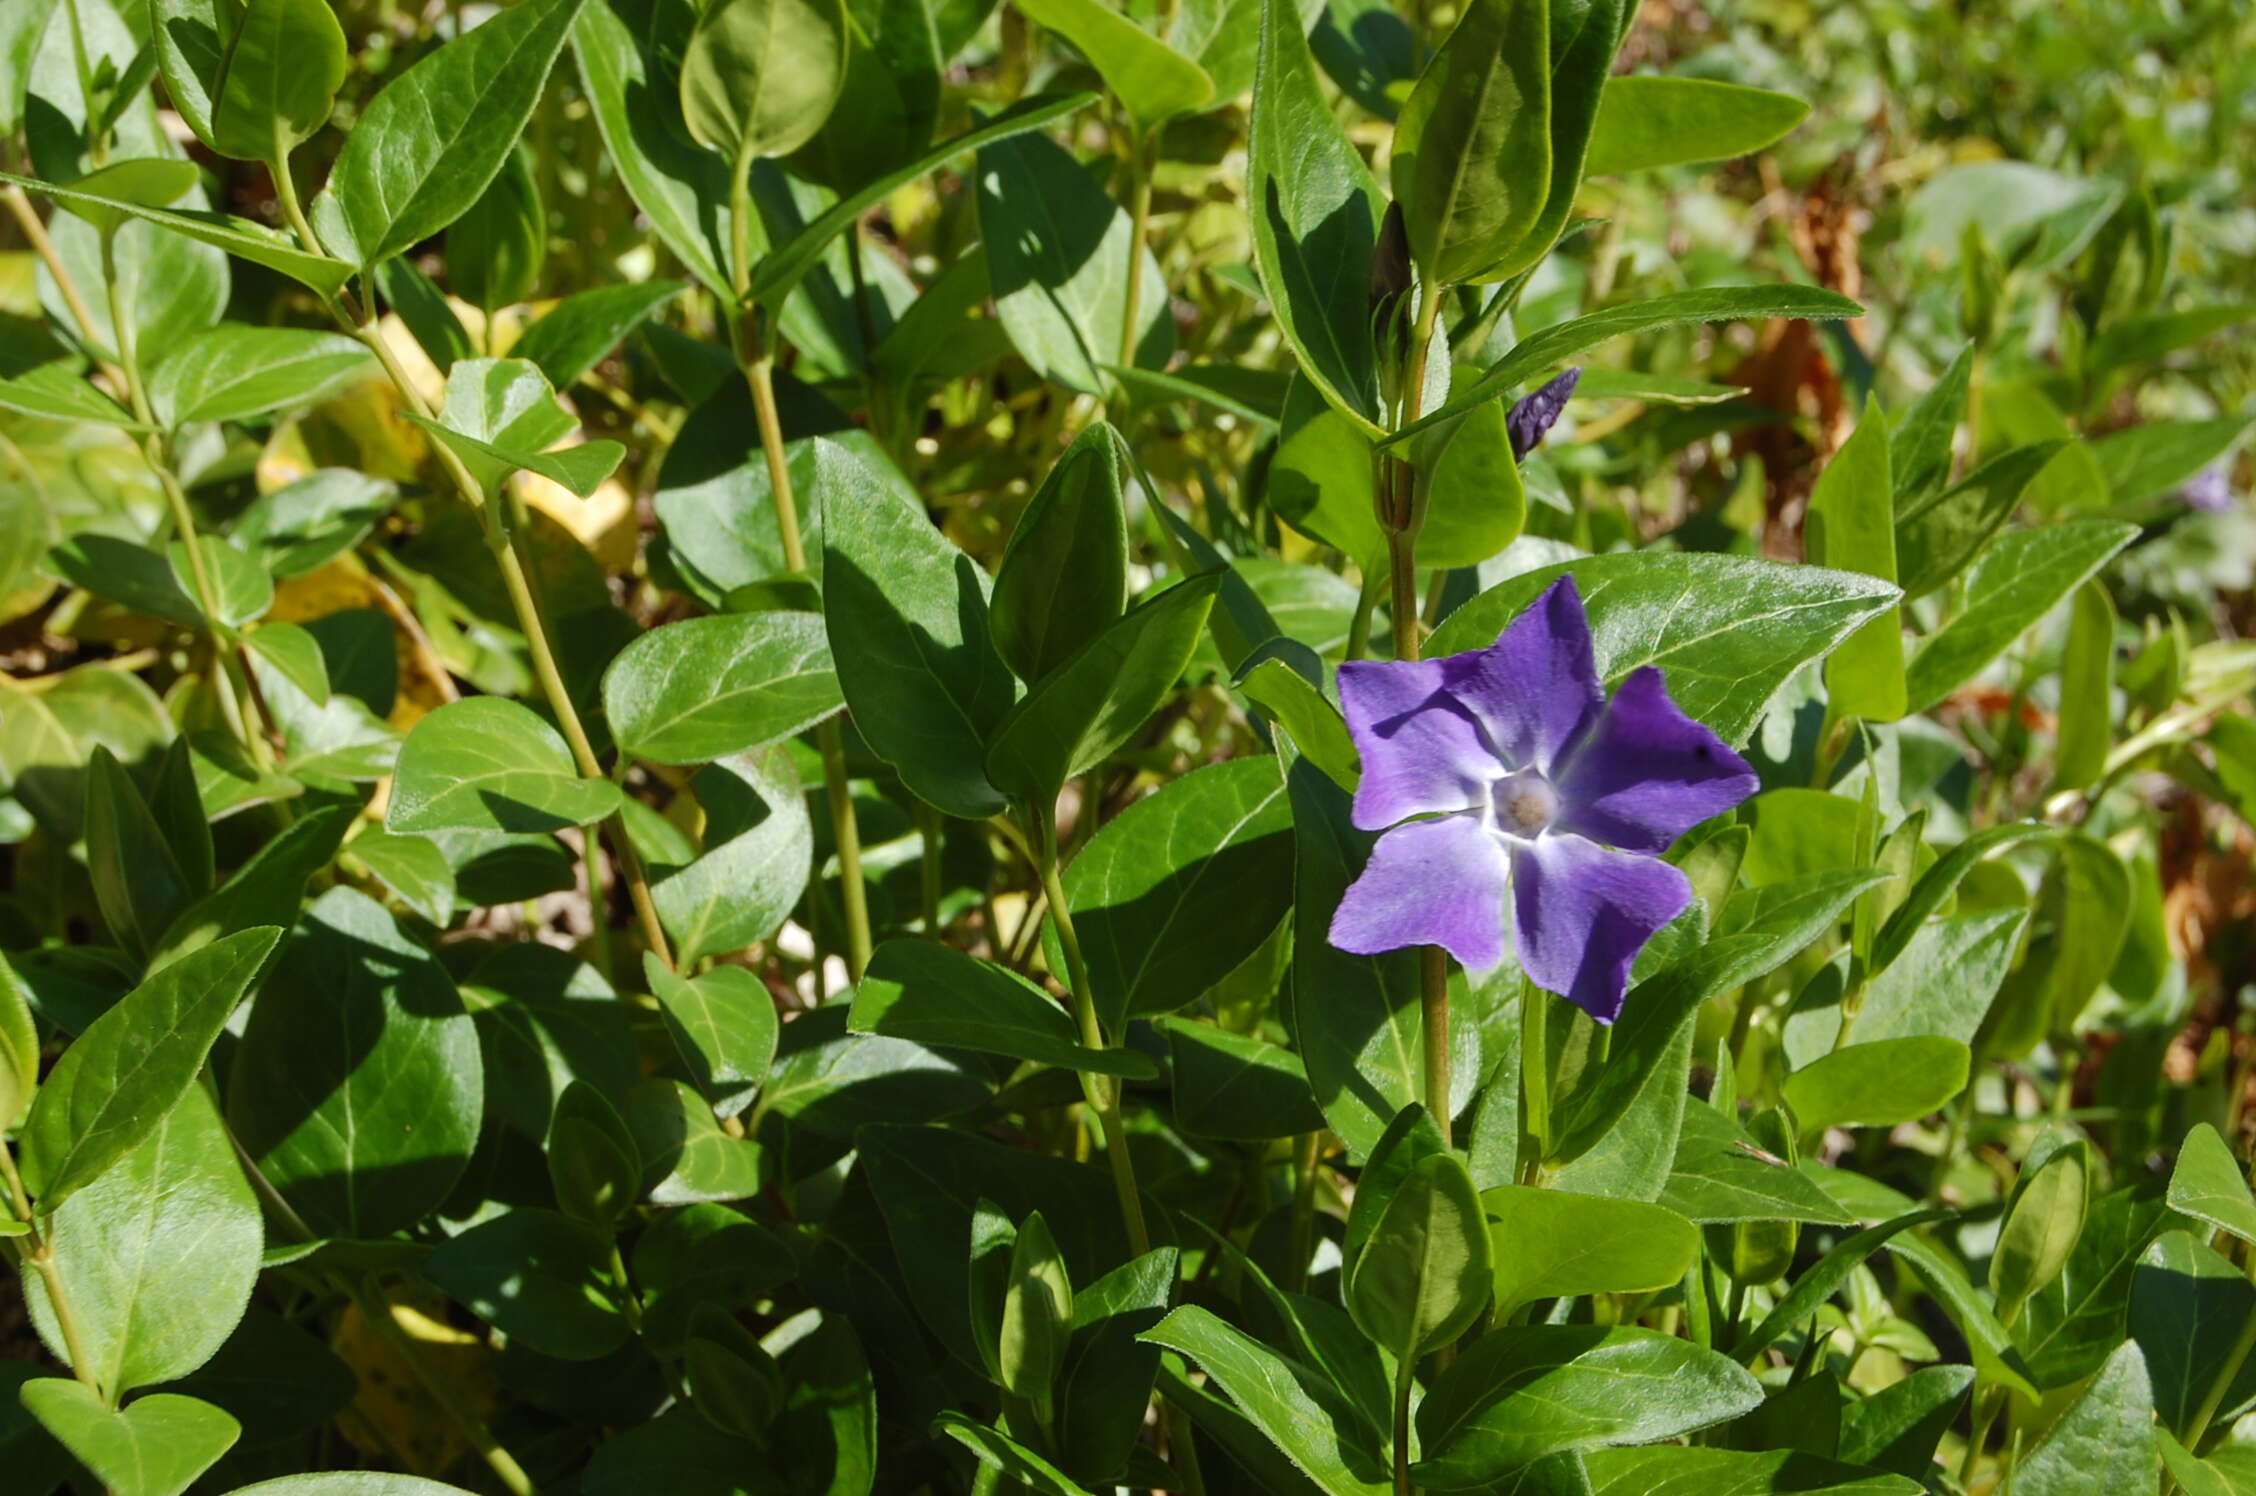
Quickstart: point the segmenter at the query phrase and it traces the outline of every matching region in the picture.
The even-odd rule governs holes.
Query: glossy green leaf
[[[198,180],[193,164],[177,158],[151,156],[112,162],[74,181],[75,198],[58,200],[70,211],[91,224],[107,240],[130,220],[125,208],[164,209],[194,190]]]
[[[1236,969],[1269,939],[1291,907],[1290,809],[1276,760],[1257,757],[1195,770],[1134,803],[1099,829],[1062,875],[1105,1033],[1118,1034],[1132,1015],[1176,1010],[1197,1000]]]
[[[1453,1153],[1443,1152],[1420,1159],[1399,1179],[1347,1268],[1344,1300],[1359,1329],[1400,1361],[1414,1361],[1466,1331],[1488,1305],[1491,1291],[1491,1243],[1483,1206],[1465,1164]]]
[[[458,361],[449,372],[445,406],[436,421],[410,413],[408,417],[447,445],[478,480],[489,502],[498,502],[501,483],[517,470],[530,471],[561,485],[583,498],[592,494],[621,462],[626,448],[611,440],[594,440],[550,450],[552,444],[575,426],[555,403],[553,391],[535,367],[522,359]]]
[[[145,959],[167,927],[201,890],[194,888],[139,791],[107,747],[97,746],[89,763],[85,831],[87,869],[103,919],[118,944]]]
[[[1101,394],[1111,386],[1105,367],[1112,364],[1164,365],[1175,344],[1166,281],[1148,248],[1135,242],[1130,217],[1072,154],[1044,136],[1026,133],[981,147],[977,161],[979,221],[996,312],[1013,345],[1039,376],[1087,393]],[[1127,337],[1127,288],[1130,274],[1141,276],[1136,329]]]
[[[1429,63],[1398,117],[1390,162],[1393,194],[1403,211],[1412,258],[1425,281],[1446,285],[1502,279],[1523,266],[1517,253],[1545,208],[1550,188],[1550,6],[1547,0],[1473,0]]]
[[[2223,1371],[2240,1331],[2256,1308],[2256,1293],[2234,1264],[2187,1230],[2167,1230],[2142,1252],[2131,1282],[2127,1325],[2132,1339],[2143,1352],[2152,1387],[2153,1408],[2165,1428],[2182,1438],[2191,1436],[2192,1427]],[[2218,1401],[2217,1416],[2230,1417],[2256,1397],[2256,1367],[2243,1362]]]
[[[493,1217],[445,1241],[425,1259],[422,1271],[431,1281],[514,1341],[561,1360],[590,1361],[606,1354],[626,1341],[631,1331],[605,1280],[610,1248],[605,1234],[550,1211],[522,1206]]]
[[[1799,285],[1720,287],[1670,294],[1616,306],[1543,329],[1523,339],[1472,386],[1384,439],[1381,445],[1393,445],[1485,401],[1506,395],[1538,374],[1561,365],[1580,352],[1620,336],[1691,323],[1788,317],[1821,320],[1858,317],[1864,309],[1857,303],[1830,291]]]
[[[1612,1449],[1589,1452],[1584,1461],[1592,1496],[1652,1496],[1661,1492],[1696,1492],[1706,1496],[1916,1496],[1926,1488],[1910,1476],[1872,1472],[1797,1451],[1745,1452],[1731,1449],[1662,1446],[1642,1449]]]
[[[1805,534],[1810,561],[1895,582],[1894,505],[1889,434],[1875,405],[1823,470],[1808,505]],[[1906,711],[1901,611],[1892,606],[1850,635],[1827,660],[1825,671],[1830,707],[1835,715],[1893,722]]]
[[[1342,788],[1352,791],[1360,780],[1360,757],[1338,707],[1281,658],[1259,660],[1237,684],[1241,693],[1290,736],[1293,746]]]
[[[2047,440],[2013,448],[1981,465],[1954,485],[1925,500],[1898,507],[1895,543],[1897,574],[1908,599],[1922,597],[1957,577],[2001,528],[2028,487],[2060,452],[2062,442]]]
[[[1917,1209],[1846,1236],[1830,1247],[1816,1262],[1797,1276],[1791,1288],[1780,1294],[1769,1315],[1732,1345],[1733,1352],[1750,1366],[1758,1364],[1763,1352],[1810,1321],[1820,1306],[1847,1283],[1853,1274],[1873,1253],[1906,1230],[1945,1218],[1947,1211]]]
[[[361,113],[313,210],[315,226],[332,252],[363,266],[374,266],[448,227],[477,201],[507,158],[531,114],[584,0],[530,0],[500,12],[465,35],[435,49],[392,81]]]
[[[735,756],[705,767],[692,782],[692,791],[704,815],[702,851],[684,866],[671,866],[654,857],[651,868],[653,901],[676,946],[676,959],[685,964],[743,949],[772,938],[799,900],[812,871],[813,827],[788,753],[779,747],[756,755]]]
[[[327,703],[330,690],[325,660],[319,643],[312,634],[299,625],[283,622],[270,622],[244,636],[245,645],[291,682],[309,701],[318,706]]]
[[[702,763],[794,736],[843,705],[821,617],[810,613],[766,612],[683,620],[641,635],[616,656],[604,675],[604,714],[623,750],[658,763]]]
[[[1628,76],[1608,80],[1602,96],[1585,163],[1586,174],[1594,176],[1732,158],[1763,149],[1789,133],[1809,112],[1810,104],[1787,95],[1711,79],[1661,76]]]
[[[1559,1452],[1665,1439],[1722,1421],[1757,1407],[1763,1395],[1752,1377],[1728,1357],[1646,1329],[1546,1325],[1505,1328],[1482,1336],[1434,1383],[1416,1412],[1422,1455],[1412,1473],[1419,1486],[1439,1490],[1484,1489],[1496,1473]]]
[[[1942,1107],[1966,1087],[1971,1055],[1965,1042],[1936,1036],[1914,1036],[1850,1045],[1789,1074],[1781,1088],[1806,1136],[1837,1126],[1888,1126],[1922,1117]]]
[[[2113,739],[2116,610],[2105,584],[2093,579],[2075,588],[2068,635],[2059,672],[2061,684],[2053,784],[2056,790],[2085,789],[2100,780]]]
[[[1713,1107],[1686,1106],[1673,1162],[1658,1203],[1693,1221],[1701,1224],[1785,1220],[1839,1225],[1847,1219],[1841,1208],[1801,1171],[1762,1155],[1741,1127]]]
[[[1176,1121],[1188,1132],[1200,1136],[1254,1140],[1287,1137],[1317,1130],[1324,1124],[1298,1057],[1287,1047],[1190,1019],[1170,1019],[1162,1023],[1168,1039]]]
[[[1015,685],[989,634],[987,575],[934,528],[919,508],[853,459],[844,459],[825,497],[824,608],[838,679],[858,731],[916,795],[949,814],[982,819],[1005,804],[985,768],[987,743],[1013,702]]]
[[[681,113],[694,139],[734,161],[740,176],[751,159],[788,154],[808,141],[828,118],[845,76],[845,13],[838,0],[717,0],[702,11],[681,57]]]
[[[1247,186],[1255,262],[1283,335],[1298,360],[1300,372],[1343,416],[1374,436],[1382,418],[1376,356],[1371,330],[1367,272],[1377,240],[1380,206],[1377,184],[1322,93],[1298,9],[1284,0],[1265,0],[1253,104]]]
[[[2256,1242],[2256,1199],[2252,1199],[2242,1166],[2213,1126],[2201,1122],[2188,1131],[2169,1181],[2168,1200],[2171,1209],[2207,1223],[2245,1241]]]
[[[999,1472],[1017,1487],[1044,1496],[1091,1496],[1086,1490],[1044,1458],[999,1431],[973,1422],[957,1413],[947,1412],[934,1418],[933,1433],[946,1436],[972,1452],[982,1466]]]
[[[2011,533],[1998,539],[1965,576],[1963,606],[1934,634],[1923,642],[1907,668],[1907,694],[1912,709],[1924,712],[1976,674],[2136,536],[2135,526],[2101,521],[2085,521]]]
[[[132,430],[148,430],[122,405],[87,381],[75,360],[61,359],[38,366],[18,376],[0,379],[0,408],[49,421],[86,422]]]
[[[259,496],[239,514],[229,539],[259,557],[272,575],[283,580],[309,572],[357,544],[389,510],[398,495],[397,484],[349,469],[324,468]]]
[[[1775,692],[1802,666],[1823,657],[1862,626],[1894,606],[1895,589],[1879,579],[1810,567],[1785,567],[1745,558],[1695,554],[1631,553],[1589,558],[1527,572],[1491,589],[1452,613],[1425,650],[1435,656],[1486,646],[1550,583],[1563,574],[1575,577],[1591,624],[1596,670],[1609,686],[1643,664],[1661,667],[1674,702],[1730,742],[1744,742]]]
[[[991,605],[991,622],[998,651],[1022,680],[1036,682],[1060,666],[1076,650],[1121,616],[1126,606],[1127,533],[1120,481],[1121,438],[1101,421],[1079,436],[1058,460],[1016,522],[998,568]]]
[[[208,143],[223,156],[287,163],[290,152],[327,123],[333,102],[348,73],[347,41],[332,9],[320,0],[248,0],[240,12],[221,73],[211,87]],[[222,4],[217,14],[227,16],[230,8]]]
[[[1198,1306],[1179,1307],[1141,1338],[1189,1356],[1296,1468],[1330,1496],[1385,1496],[1392,1488],[1381,1452],[1360,1437],[1363,1425],[1349,1410],[1345,1396],[1320,1373],[1257,1342]]]
[[[676,1049],[697,1088],[721,1115],[733,1115],[751,1103],[751,1093],[764,1079],[775,1051],[778,1022],[774,998],[755,973],[743,967],[720,966],[694,977],[679,977],[653,955],[644,955],[645,978],[662,1006]]]
[[[484,1086],[476,1029],[443,965],[367,896],[340,886],[315,899],[285,944],[254,1006],[231,1072],[228,1122],[245,1150],[300,1217],[319,1233],[371,1238],[404,1228],[438,1207],[465,1167],[478,1133]]]
[[[353,840],[349,851],[411,910],[442,929],[451,919],[456,897],[456,874],[437,844],[427,837],[370,830]]]
[[[24,1405],[89,1471],[118,1496],[179,1496],[235,1444],[242,1430],[236,1419],[209,1403],[177,1393],[156,1393],[136,1400],[123,1409],[112,1409],[83,1384],[66,1379],[43,1378],[25,1383],[19,1392]]]
[[[2015,1186],[1990,1264],[1990,1285],[2001,1307],[2019,1305],[2063,1272],[2085,1223],[2089,1204],[2093,1158],[2089,1142],[2079,1139],[2055,1149]]]
[[[854,1032],[886,1035],[936,1047],[964,1049],[1090,1073],[1151,1080],[1159,1072],[1148,1056],[1134,1049],[1086,1047],[1066,1010],[1038,987],[1005,968],[929,942],[896,940],[880,945],[855,995],[849,1025]]]
[[[633,330],[680,294],[684,283],[674,280],[653,280],[594,287],[562,298],[527,329],[511,349],[512,355],[532,363],[555,390],[566,390],[610,355]]]
[[[275,947],[280,931],[262,926],[220,939],[154,973],[90,1025],[49,1072],[23,1125],[19,1143],[22,1175],[42,1214],[51,1213],[150,1136],[194,1082],[214,1041]]]
[[[420,719],[401,748],[386,817],[386,828],[396,833],[463,829],[543,831],[595,822],[618,809],[619,792],[609,781],[579,778],[563,737],[529,709],[501,697],[473,697],[446,705]]]
[[[1699,1234],[1688,1220],[1663,1205],[1514,1185],[1487,1190],[1480,1196],[1492,1241],[1495,1297],[1499,1314],[1541,1298],[1656,1291],[1681,1281],[1699,1249]]]
[[[996,727],[986,755],[987,778],[1003,792],[1029,804],[1046,804],[1068,779],[1099,764],[1138,731],[1173,690],[1201,636],[1220,580],[1213,573],[1189,578],[1142,603],[1088,640],[1017,703]]]
[[[259,1272],[263,1236],[259,1208],[208,1096],[192,1088],[139,1144],[53,1212],[41,1228],[68,1293],[77,1344],[87,1355],[85,1370],[114,1397],[153,1383],[173,1381],[201,1367],[225,1343],[241,1319]],[[25,1299],[42,1335],[58,1356],[70,1356],[42,1276],[26,1276]]]
[[[458,295],[489,313],[525,300],[532,294],[546,257],[548,237],[547,215],[529,152],[522,147],[510,153],[478,199],[453,223],[446,237],[449,282]]]
[[[628,1097],[626,1119],[644,1165],[644,1192],[653,1204],[675,1205],[748,1199],[761,1189],[761,1149],[757,1142],[724,1133],[711,1107],[690,1084],[654,1076],[635,1087]]]
[[[1990,1307],[1986,1304],[1954,1261],[1915,1235],[1905,1235],[1893,1242],[1892,1253],[1901,1263],[1908,1263],[1969,1344],[1975,1366],[1986,1380],[2010,1387],[2033,1400],[2038,1395],[2023,1356]]]
[[[1203,109],[1214,96],[1214,82],[1198,64],[1098,0],[1037,0],[1023,8],[1030,19],[1066,37],[1096,67],[1137,127],[1145,131],[1173,117]]]
[[[2014,1476],[2018,1487],[2068,1496],[2102,1496],[2154,1489],[2156,1474],[2156,1432],[2154,1404],[2145,1358],[2135,1342],[2119,1346],[2100,1372],[2020,1462]]]

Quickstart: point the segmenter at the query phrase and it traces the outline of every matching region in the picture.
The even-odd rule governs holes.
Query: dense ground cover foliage
[[[1095,1492],[2234,1496],[2255,1486],[2256,1201],[2247,1184],[2256,783],[2251,612],[2256,25],[2231,4],[1377,0],[8,0],[0,29],[0,1252],[0,1491],[351,1496]]]

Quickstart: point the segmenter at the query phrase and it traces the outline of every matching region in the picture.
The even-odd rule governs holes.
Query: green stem
[[[1309,1264],[1313,1246],[1314,1204],[1321,1134],[1311,1132],[1300,1135],[1295,1142],[1295,1187],[1290,1239],[1291,1245],[1287,1277],[1287,1287],[1295,1293],[1306,1292]]]
[[[1143,253],[1147,242],[1152,196],[1152,163],[1149,159],[1149,146],[1141,131],[1132,126],[1129,154],[1131,231],[1128,274],[1123,300],[1123,324],[1121,334],[1119,364],[1124,368],[1134,367],[1141,313]]]
[[[1421,1005],[1424,1096],[1446,1146],[1451,1142],[1453,1130],[1452,1086],[1449,1024],[1448,955],[1440,946],[1421,947]]]
[[[512,1496],[536,1496],[536,1484],[478,1414],[465,1405],[457,1390],[446,1383],[397,1321],[390,1304],[365,1281],[354,1281],[346,1287],[362,1317],[390,1341],[419,1383],[453,1423]]]
[[[21,1180],[10,1148],[0,1143],[0,1165],[16,1217],[28,1227],[23,1239],[23,1257],[41,1277],[74,1377],[107,1406],[116,1405],[93,1371],[92,1363],[85,1350],[77,1317],[49,1242],[34,1215],[31,1199]]]
[[[940,934],[940,910],[943,870],[941,861],[943,841],[942,815],[939,811],[919,800],[912,806],[920,837],[919,878],[920,913],[927,936],[937,939]]]
[[[1522,1114],[1520,1183],[1539,1184],[1551,1141],[1550,1071],[1547,1032],[1550,995],[1530,980],[1523,981],[1521,1004],[1521,1064],[1520,1087]]]
[[[1413,1387],[1414,1359],[1406,1355],[1398,1365],[1395,1382],[1393,1409],[1393,1489],[1396,1496],[1412,1496],[1415,1490],[1410,1478],[1411,1411],[1410,1396]]]
[[[1029,848],[1066,961],[1074,1015],[1083,1045],[1094,1050],[1108,1047],[1095,1005],[1092,985],[1059,874],[1055,822],[1046,812],[1029,808],[1032,836]],[[1140,1256],[1150,1250],[1150,1241],[1122,1118],[1120,1084],[1115,1078],[1079,1071],[1084,1097],[1098,1118],[1133,1256]]]
[[[2003,1406],[2007,1395],[2005,1388],[1993,1386],[1983,1390],[1958,1473],[1959,1485],[1970,1487],[1974,1470],[1978,1464],[1991,1429]]]
[[[1345,649],[1345,659],[1351,661],[1363,659],[1368,653],[1370,637],[1377,601],[1388,580],[1388,573],[1373,568],[1364,576]]]

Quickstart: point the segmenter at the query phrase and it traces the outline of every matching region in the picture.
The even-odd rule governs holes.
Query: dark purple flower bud
[[[1383,831],[1362,874],[1346,890],[1328,931],[1332,945],[1360,955],[1426,944],[1442,946],[1472,971],[1493,969],[1510,949],[1529,978],[1608,1024],[1620,1013],[1631,965],[1650,937],[1684,910],[1694,895],[1684,874],[1660,856],[1689,827],[1742,803],[1760,784],[1741,756],[1673,703],[1656,666],[1633,670],[1608,700],[1596,673],[1590,630],[1573,579],[1561,578],[1505,629],[1493,646],[1445,658],[1402,662],[1351,662],[1339,668],[1341,704],[1364,767],[1351,812],[1359,829]]]
[[[1516,460],[1523,459],[1534,449],[1559,418],[1579,381],[1581,368],[1571,366],[1536,391],[1516,402],[1506,418],[1512,449]]]
[[[2204,513],[2222,513],[2232,508],[2234,495],[2225,468],[2220,464],[2203,469],[2184,484],[2178,494],[2191,507]]]

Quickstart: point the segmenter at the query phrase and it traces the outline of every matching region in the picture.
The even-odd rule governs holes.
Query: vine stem
[[[1055,820],[1040,810],[1029,809],[1032,832],[1030,851],[1067,964],[1074,1015],[1084,1046],[1099,1050],[1108,1046],[1095,1006],[1093,989],[1058,870]],[[1133,1255],[1140,1256],[1151,1249],[1133,1164],[1127,1149],[1121,1106],[1121,1085],[1117,1079],[1079,1071],[1084,1096],[1098,1119]]]
[[[1398,1366],[1395,1381],[1393,1409],[1393,1489],[1396,1496],[1413,1496],[1414,1488],[1410,1476],[1411,1395],[1414,1382],[1415,1357],[1404,1356]]]
[[[102,1386],[85,1351],[78,1322],[49,1241],[35,1218],[30,1197],[17,1170],[12,1149],[0,1144],[0,1164],[17,1218],[26,1225],[24,1260],[29,1262],[42,1280],[75,1378],[107,1406],[116,1405]]]
[[[1549,994],[1530,980],[1523,980],[1521,1004],[1521,1050],[1522,1156],[1519,1161],[1520,1183],[1527,1185],[1540,1184],[1551,1137],[1551,1108],[1548,1034]]]
[[[1124,368],[1134,367],[1139,325],[1142,313],[1142,267],[1148,232],[1153,191],[1151,151],[1144,131],[1131,125],[1128,168],[1130,173],[1130,262],[1123,302],[1123,319],[1119,364]]]

